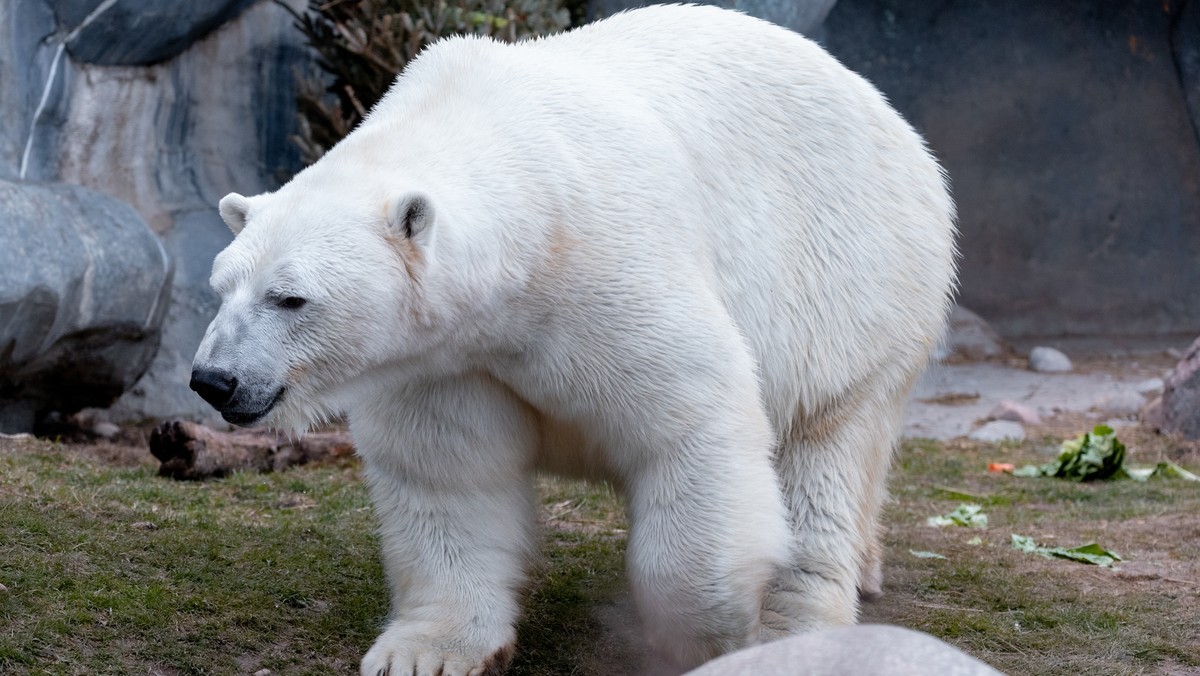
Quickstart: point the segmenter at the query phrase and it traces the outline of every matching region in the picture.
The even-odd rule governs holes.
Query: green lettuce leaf
[[[1047,558],[1061,558],[1094,565],[1109,567],[1123,559],[1119,555],[1095,543],[1091,543],[1073,548],[1039,546],[1032,537],[1019,535],[1014,533],[1011,537],[1012,547],[1020,551],[1038,554]]]
[[[940,527],[954,525],[977,528],[986,528],[988,521],[988,516],[982,512],[982,506],[975,504],[963,503],[952,511],[944,515],[929,517],[926,522],[928,526]]]

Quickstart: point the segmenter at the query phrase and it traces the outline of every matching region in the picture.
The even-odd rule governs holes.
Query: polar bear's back
[[[584,52],[586,61],[646,102],[676,138],[687,157],[697,203],[693,214],[702,228],[726,304],[756,352],[777,424],[794,415],[796,403],[810,410],[870,377],[881,377],[896,386],[923,363],[944,322],[954,278],[954,210],[940,169],[918,136],[871,84],[845,68],[809,39],[763,21],[710,7],[656,6],[619,15],[563,37],[562,49]]]
[[[390,125],[406,139],[403,160],[478,192],[480,184],[492,186],[487,209],[499,220],[504,207],[521,211],[513,220],[529,220],[528,212],[569,213],[577,235],[615,251],[644,256],[682,250],[696,259],[696,274],[674,267],[681,283],[710,284],[748,340],[758,363],[775,424],[783,424],[800,410],[813,410],[873,378],[899,390],[923,363],[944,322],[954,277],[953,208],[939,168],[919,137],[871,85],[802,36],[760,20],[714,7],[669,5],[633,10],[561,35],[512,46],[469,38],[441,42],[419,57],[363,126]],[[632,225],[613,215],[617,204],[628,214],[662,216]]]

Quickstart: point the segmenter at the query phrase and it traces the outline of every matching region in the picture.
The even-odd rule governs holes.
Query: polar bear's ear
[[[389,226],[396,232],[406,237],[411,238],[428,228],[434,222],[435,214],[431,200],[425,193],[413,191],[405,194],[395,200],[389,205],[387,218]]]
[[[236,237],[244,229],[250,204],[247,198],[237,193],[230,193],[219,201],[219,214]]]

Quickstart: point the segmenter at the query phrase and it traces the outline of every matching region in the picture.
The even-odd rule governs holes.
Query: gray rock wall
[[[206,284],[213,258],[233,237],[216,214],[216,202],[232,190],[250,194],[274,188],[300,167],[299,156],[287,138],[295,129],[296,74],[312,67],[313,59],[287,12],[270,0],[223,0],[197,3],[190,0],[0,0],[0,178],[83,185],[128,202],[159,237],[175,268],[161,345],[146,375],[111,410],[116,419],[209,415],[208,407],[187,388],[191,359],[218,301]],[[302,9],[305,0],[289,0],[290,7]]]
[[[1200,11],[1195,1],[1077,0],[1018,4],[992,1],[948,3],[941,0],[840,0],[825,21],[826,46],[845,63],[872,80],[923,133],[949,172],[961,216],[961,300],[1009,337],[1057,335],[1138,335],[1200,332],[1200,152],[1194,122],[1199,117],[1186,101],[1200,99]]]

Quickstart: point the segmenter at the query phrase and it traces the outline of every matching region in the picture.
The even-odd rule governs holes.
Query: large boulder
[[[844,63],[871,79],[926,137],[948,171],[961,219],[961,302],[986,317],[1005,336],[1200,334],[1200,306],[1194,294],[1200,279],[1200,147],[1195,133],[1200,117],[1187,103],[1200,101],[1200,7],[1194,2],[1146,2],[1135,0],[1063,0],[1023,3],[928,0],[839,0],[825,21],[825,45]]]
[[[118,200],[78,186],[20,184],[0,179],[0,279],[0,433],[27,432],[51,412],[70,413],[85,407],[107,407],[143,375],[158,348],[172,274],[172,263],[160,241],[133,209]]]
[[[1161,430],[1168,433],[1178,434],[1188,439],[1200,439],[1200,337],[1188,349],[1181,360],[1165,379],[1160,409],[1157,418]]]

